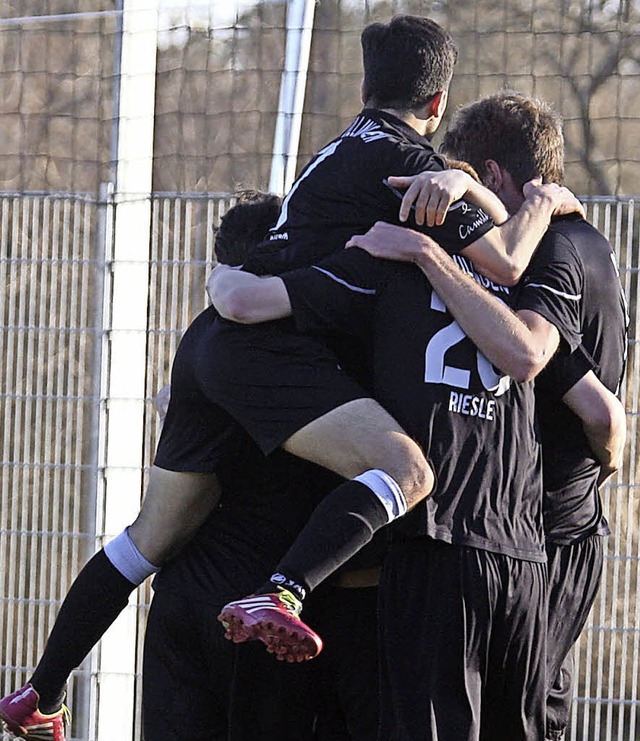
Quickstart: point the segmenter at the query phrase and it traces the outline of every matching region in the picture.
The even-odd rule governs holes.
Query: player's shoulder
[[[599,245],[602,247],[608,247],[609,243],[602,233],[597,230],[591,223],[577,214],[570,214],[562,217],[556,217],[552,220],[545,237],[550,240],[562,240],[572,245],[581,250],[586,246]]]
[[[570,218],[562,217],[553,219],[540,243],[536,257],[540,260],[549,259],[551,255],[573,255],[575,259],[580,260],[582,252],[581,246],[587,241],[591,241],[598,233],[590,224],[576,214]]]
[[[554,219],[547,233],[557,250],[570,251],[585,268],[587,272],[615,270],[613,263],[613,249],[606,237],[596,228],[586,220],[577,216],[573,218],[566,218]]]

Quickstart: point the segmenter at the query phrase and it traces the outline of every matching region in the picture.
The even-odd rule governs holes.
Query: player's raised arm
[[[524,191],[525,199],[519,210],[509,218],[506,209],[498,197],[462,170],[451,169],[437,173],[427,172],[412,176],[388,178],[390,185],[399,189],[406,188],[401,204],[399,214],[401,221],[406,221],[413,210],[417,225],[440,226],[452,204],[463,198],[485,210],[492,218],[496,226],[485,233],[475,241],[461,250],[471,260],[479,271],[496,282],[509,286],[515,285],[522,276],[550,222],[552,217],[574,212],[584,216],[584,209],[573,193],[566,188],[553,183],[543,184],[537,180],[526,183]]]
[[[544,235],[553,216],[565,215],[574,212],[584,216],[584,209],[573,193],[565,187],[552,183],[542,184],[537,181],[532,181],[524,186],[525,199],[518,211],[505,222],[489,231],[462,251],[482,273],[493,280],[509,286],[515,285],[523,275],[540,241]]]

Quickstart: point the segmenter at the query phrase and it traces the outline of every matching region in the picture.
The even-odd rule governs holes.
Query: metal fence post
[[[315,11],[316,0],[289,0],[287,4],[287,25],[285,67],[282,73],[269,186],[271,192],[283,195],[289,190],[295,179],[300,135]]]
[[[108,335],[108,357],[106,367],[106,420],[104,428],[104,497],[100,533],[108,540],[134,519],[139,508],[143,489],[144,420],[149,278],[149,254],[151,219],[151,201],[158,12],[157,3],[150,0],[123,0],[122,47],[118,84],[116,190],[114,195],[113,258],[111,268],[111,311]],[[129,605],[105,635],[95,656],[96,670],[93,688],[96,694],[94,727],[97,741],[127,740],[138,736],[134,725],[138,590],[131,597]]]

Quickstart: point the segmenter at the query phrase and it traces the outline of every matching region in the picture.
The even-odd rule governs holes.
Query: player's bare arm
[[[579,417],[593,453],[601,464],[601,473],[598,484],[602,484],[621,467],[626,436],[626,417],[624,408],[618,398],[602,384],[591,370],[563,396],[563,402]]]
[[[508,220],[509,215],[504,205],[497,196],[464,171],[454,167],[440,172],[425,172],[415,176],[401,177],[394,176],[388,178],[389,184],[401,190],[405,189],[400,208],[399,217],[402,222],[406,222],[412,209],[415,213],[415,220],[418,225],[437,226],[442,224],[450,207],[457,201],[464,199],[483,209],[492,219],[495,224],[501,224]]]
[[[379,222],[364,235],[355,235],[346,245],[350,247],[360,247],[376,257],[413,262],[421,269],[462,329],[487,358],[500,370],[520,382],[532,380],[550,360],[559,345],[559,334],[555,326],[533,311],[514,312],[461,270],[447,253],[427,235],[402,227]]]
[[[519,282],[553,216],[576,212],[584,216],[584,209],[573,193],[565,187],[552,183],[542,184],[536,180],[525,185],[524,191],[525,199],[519,210],[510,218],[496,226],[462,251],[484,275],[503,285],[512,286]],[[465,173],[467,181],[455,174],[457,170],[448,170],[437,174],[446,176],[435,180],[434,173],[425,173],[403,178],[389,178],[389,182],[396,187],[408,187],[400,208],[400,219],[407,219],[411,207],[415,204],[416,222],[430,224],[436,213],[440,216],[445,205],[463,197],[485,208],[470,196],[486,198],[485,188]],[[473,189],[463,196],[459,194],[465,182]],[[428,215],[424,208],[430,209]]]
[[[525,185],[525,200],[519,210],[505,223],[491,230],[462,251],[484,275],[504,285],[513,286],[520,280],[548,226],[552,216],[576,212],[584,215],[583,207],[571,191],[564,187],[556,184],[537,184],[532,182]]]
[[[239,323],[252,324],[283,318],[291,315],[291,304],[283,281],[277,277],[261,277],[224,265],[218,265],[209,277],[207,283],[207,290],[210,300],[222,317]]]

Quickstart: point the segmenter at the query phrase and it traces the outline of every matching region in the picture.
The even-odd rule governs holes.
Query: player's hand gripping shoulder
[[[466,172],[455,168],[437,172],[424,172],[416,175],[399,177],[393,176],[388,178],[389,184],[402,190],[406,188],[401,204],[399,214],[400,221],[405,222],[413,208],[415,215],[416,225],[425,225],[430,227],[442,225],[452,204],[464,198],[484,210],[497,225],[507,220],[508,214],[500,199]]]
[[[547,183],[543,184],[539,178],[537,178],[526,183],[523,187],[523,194],[527,200],[532,200],[536,198],[541,198],[548,201],[552,207],[552,216],[566,215],[572,213],[577,213],[584,218],[585,214],[584,207],[572,191],[566,187],[553,183]]]
[[[491,229],[474,242],[463,249],[462,254],[471,259],[478,271],[495,282],[507,286],[515,286],[524,273],[553,216],[576,212],[583,216],[584,209],[573,193],[565,187],[550,183],[542,184],[539,178],[526,183],[522,191],[524,198],[520,207],[507,221]]]
[[[346,243],[346,247],[359,247],[375,257],[380,258],[406,262],[419,262],[421,256],[437,243],[427,235],[407,228],[383,222],[377,222],[364,235],[355,235]]]
[[[291,304],[283,281],[277,277],[260,277],[226,265],[221,264],[216,267],[207,280],[207,292],[212,303],[222,318],[240,323],[249,324],[259,323],[283,318],[291,315]]]

